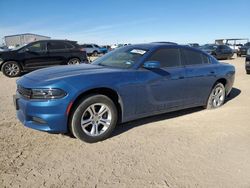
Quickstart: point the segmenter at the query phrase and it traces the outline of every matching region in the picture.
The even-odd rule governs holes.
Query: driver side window
[[[156,61],[160,62],[161,68],[172,67],[177,67],[181,66],[180,58],[180,54],[179,49],[174,49],[176,48],[170,49],[170,48],[168,49],[160,49],[153,53],[153,55],[146,61]]]
[[[46,51],[46,43],[42,42],[38,42],[31,45],[32,46],[26,47],[30,50],[28,51],[35,52],[41,52]]]

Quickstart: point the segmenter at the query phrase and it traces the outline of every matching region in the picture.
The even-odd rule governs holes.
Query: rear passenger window
[[[203,59],[201,53],[191,50],[183,50],[184,55],[185,59],[185,65],[196,65],[201,64],[203,63]]]
[[[153,53],[153,55],[147,60],[150,61],[159,61],[161,65],[161,67],[175,67],[180,66],[180,58],[179,49],[160,49]]]
[[[65,46],[63,42],[50,42],[48,45],[49,49],[52,50],[60,50],[65,49]]]

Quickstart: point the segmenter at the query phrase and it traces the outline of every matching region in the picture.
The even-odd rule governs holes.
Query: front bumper
[[[17,107],[17,111],[16,111],[18,119],[27,127],[38,130],[43,131],[54,133],[64,133],[68,132],[67,123],[67,112],[66,114],[68,104],[67,104],[66,100],[60,99],[43,101],[41,100],[32,100],[24,98],[18,93],[17,93],[15,98],[16,98],[15,102]]]

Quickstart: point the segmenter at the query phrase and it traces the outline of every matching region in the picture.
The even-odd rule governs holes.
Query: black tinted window
[[[230,47],[225,45],[221,47],[223,48],[221,49],[230,49]]]
[[[150,61],[159,61],[161,65],[161,67],[173,67],[180,66],[180,57],[179,50],[177,49],[160,49],[153,53],[153,55],[147,60]]]
[[[33,52],[39,52],[47,50],[46,49],[46,43],[44,42],[39,42],[35,43],[28,47],[29,50]]]
[[[65,48],[70,49],[74,48],[74,46],[73,45],[68,43],[64,43],[65,47]]]
[[[192,50],[183,50],[184,55],[185,59],[185,65],[195,65],[202,64],[203,60],[203,59],[200,53]]]
[[[49,42],[48,47],[50,50],[60,50],[65,49],[65,44],[62,42]]]

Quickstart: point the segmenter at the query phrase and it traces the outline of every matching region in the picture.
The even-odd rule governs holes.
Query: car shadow
[[[164,120],[175,118],[181,116],[187,115],[201,111],[205,109],[204,107],[196,107],[194,108],[186,109],[177,111],[153,116],[149,117],[143,118],[118,125],[115,129],[113,133],[110,137],[114,137],[119,135],[134,128],[148,124]],[[231,100],[232,100],[238,96],[241,92],[242,91],[236,88],[232,88],[232,89],[229,96],[227,98],[225,102],[226,103]]]
[[[226,103],[231,100],[235,98],[239,95],[240,95],[241,91],[240,89],[236,88],[232,88],[232,89],[230,93],[227,97],[225,103]]]

